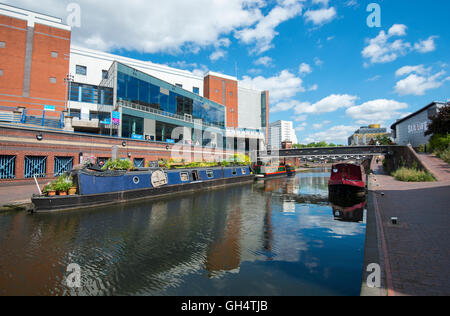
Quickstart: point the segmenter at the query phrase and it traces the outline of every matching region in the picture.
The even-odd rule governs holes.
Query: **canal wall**
[[[387,173],[390,174],[398,169],[402,167],[413,168],[428,172],[433,174],[429,169],[422,161],[419,156],[411,146],[393,146],[388,154],[385,155],[385,159],[383,163],[384,168]]]
[[[54,131],[46,129],[20,127],[0,126],[0,185],[15,183],[23,183],[34,182],[32,175],[37,173],[41,179],[51,179],[65,169],[80,164],[83,159],[92,158],[106,160],[113,157],[130,159],[137,166],[146,166],[147,162],[173,158],[177,160],[184,159],[186,163],[194,161],[209,161],[228,158],[234,155],[234,151],[225,151],[208,147],[185,145],[178,145],[160,142],[145,141],[89,134],[58,131]]]

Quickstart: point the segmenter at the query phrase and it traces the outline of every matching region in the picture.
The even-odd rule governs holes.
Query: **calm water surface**
[[[119,205],[96,209],[48,214],[0,213],[0,295],[239,295],[359,295],[364,251],[365,227],[364,203],[349,213],[342,207],[331,205],[328,201],[327,183],[330,173],[318,170],[308,173],[302,173],[291,179],[277,179],[231,187],[136,204]],[[74,290],[66,287],[67,267],[71,262],[82,266],[82,288]]]

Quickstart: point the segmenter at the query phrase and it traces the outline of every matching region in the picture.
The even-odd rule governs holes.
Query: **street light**
[[[64,79],[64,82],[66,86],[65,104],[65,111],[69,110],[69,116],[70,114],[70,107],[68,107],[68,104],[69,100],[68,96],[71,86],[70,86],[72,81],[73,83],[74,79],[74,75],[73,75],[69,73],[69,75],[68,73]]]

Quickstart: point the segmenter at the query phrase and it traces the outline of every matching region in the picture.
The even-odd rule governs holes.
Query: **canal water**
[[[323,170],[314,170],[297,174],[295,178],[275,179],[167,198],[148,202],[50,214],[0,213],[0,295],[209,295],[245,295],[359,295],[362,276],[365,233],[365,203],[360,201],[343,205],[333,205],[328,200],[327,182],[330,172]],[[81,288],[69,288],[66,279],[72,271],[67,272],[67,268],[72,262],[80,266]]]

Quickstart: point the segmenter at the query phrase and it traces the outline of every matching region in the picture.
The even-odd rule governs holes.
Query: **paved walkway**
[[[31,203],[31,196],[38,193],[37,186],[33,183],[34,184],[12,185],[0,185],[0,207],[11,204],[20,204]],[[42,190],[42,188],[46,182],[41,182],[40,186]]]
[[[450,166],[449,164],[433,155],[427,154],[419,154],[419,156],[422,161],[426,166],[435,176],[439,181],[450,181]]]
[[[433,173],[438,177],[439,181],[431,183],[409,183],[397,181],[384,173],[381,165],[375,166],[374,188],[379,214],[382,222],[387,255],[385,259],[389,266],[385,266],[388,289],[391,295],[450,295],[450,179],[448,179],[448,165],[435,160],[438,158],[426,155],[421,157]],[[398,217],[399,225],[392,225],[390,221],[391,217]]]

